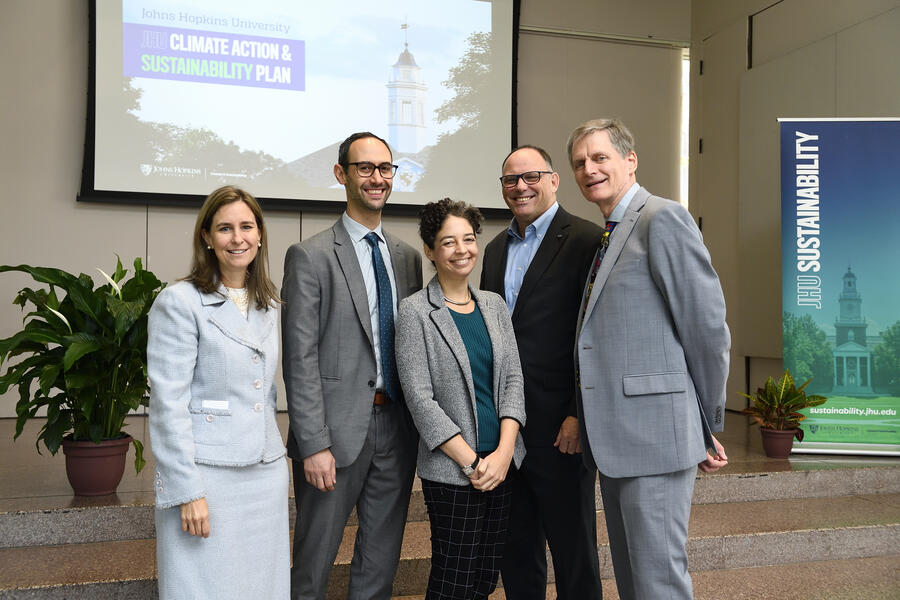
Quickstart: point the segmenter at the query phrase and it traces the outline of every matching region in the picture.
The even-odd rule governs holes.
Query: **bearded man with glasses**
[[[520,146],[503,160],[500,191],[513,216],[510,226],[491,241],[485,249],[480,287],[505,297],[515,331],[525,383],[526,424],[522,431],[527,453],[519,471],[509,474],[512,503],[501,573],[507,599],[544,599],[547,585],[546,547],[549,542],[555,573],[558,600],[599,600],[601,591],[596,541],[595,471],[588,471],[582,462],[575,394],[574,343],[577,318],[585,280],[603,232],[599,226],[566,212],[556,201],[559,178],[546,151],[536,146]]]
[[[328,580],[349,515],[356,506],[359,524],[350,571],[348,599],[389,599],[398,563],[415,465],[418,436],[409,416],[399,383],[394,354],[394,322],[399,301],[422,288],[421,255],[409,245],[382,230],[381,213],[390,194],[396,170],[388,143],[369,132],[352,134],[341,144],[333,175],[345,188],[347,209],[332,227],[292,246],[286,254],[282,298],[283,369],[290,421],[287,446],[292,465],[297,512],[290,589],[292,599],[326,599]]]

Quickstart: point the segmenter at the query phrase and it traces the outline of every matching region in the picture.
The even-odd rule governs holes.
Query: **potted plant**
[[[0,340],[0,368],[6,363],[6,371],[0,377],[0,393],[5,393],[12,385],[18,388],[17,417],[14,439],[21,435],[25,423],[45,407],[46,418],[35,443],[40,453],[40,442],[54,455],[62,445],[66,457],[67,475],[77,495],[100,495],[114,492],[122,476],[129,443],[135,447],[135,469],[139,473],[145,463],[142,444],[123,432],[124,421],[129,412],[147,403],[148,384],[146,362],[147,318],[151,305],[164,284],[151,272],[143,269],[140,257],[135,259],[133,276],[125,282],[126,272],[117,256],[117,267],[111,276],[100,270],[107,282],[95,289],[93,279],[84,273],[77,276],[59,269],[26,265],[0,266],[0,272],[16,271],[28,273],[36,282],[49,285],[49,289],[26,287],[19,291],[13,302],[23,308],[33,306],[23,319],[24,327],[9,338]],[[82,457],[99,453],[99,466],[95,463],[82,470]],[[18,356],[25,357],[14,363],[9,360]]]
[[[795,436],[798,441],[803,441],[803,431],[798,424],[807,417],[798,410],[820,405],[826,402],[826,398],[819,395],[807,395],[804,390],[811,380],[807,380],[798,389],[788,369],[777,382],[770,376],[762,387],[753,395],[742,394],[753,403],[741,411],[743,414],[751,416],[760,426],[764,451],[770,458],[789,458]]]

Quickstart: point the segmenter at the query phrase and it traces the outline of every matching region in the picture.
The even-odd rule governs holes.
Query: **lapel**
[[[432,306],[432,310],[429,315],[436,328],[449,347],[457,362],[465,380],[466,386],[469,392],[469,398],[474,410],[475,396],[473,378],[467,352],[463,341],[449,310],[444,303],[440,286],[436,274],[429,283],[427,287],[428,300]],[[470,291],[477,299],[476,292],[470,286]]]
[[[217,292],[208,294],[201,292],[201,305],[210,307],[209,321],[223,332],[226,336],[235,341],[265,354],[265,341],[273,328],[277,312],[273,309],[264,311],[256,310],[252,300],[250,309],[246,320],[237,307],[228,297],[224,286],[220,284]]]
[[[503,233],[502,243],[497,244],[501,249],[499,253],[485,254],[485,261],[483,267],[483,274],[484,284],[481,289],[493,291],[504,297],[505,283],[505,267],[508,254],[509,234],[506,228]]]
[[[369,340],[369,345],[374,347],[373,335],[367,295],[359,261],[351,239],[339,217],[332,229],[334,236],[334,245],[336,257],[346,281],[357,316]]]
[[[512,319],[515,323],[517,317],[527,304],[532,290],[538,285],[541,278],[553,261],[563,246],[567,237],[570,224],[569,214],[560,205],[557,212],[549,225],[546,233],[539,247],[526,272],[516,301]],[[503,264],[506,265],[505,255]]]
[[[610,239],[610,243],[598,269],[588,304],[584,312],[582,323],[588,319],[600,296],[611,271],[623,250],[630,235],[640,216],[640,212],[650,194],[642,186],[635,194],[630,203],[623,218],[616,227]]]
[[[397,292],[397,298],[393,299],[398,306],[400,300],[405,297],[409,289],[409,285],[406,277],[405,258],[402,253],[400,240],[389,234],[382,228],[382,234],[384,235],[387,247],[390,255],[395,285]]]

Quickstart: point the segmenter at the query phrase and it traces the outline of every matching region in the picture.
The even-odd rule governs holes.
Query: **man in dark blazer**
[[[522,146],[507,156],[502,165],[501,192],[514,217],[509,228],[494,238],[485,249],[480,288],[498,293],[506,299],[511,315],[524,375],[527,423],[522,432],[527,453],[519,472],[511,474],[512,506],[501,574],[508,599],[544,599],[547,585],[546,544],[550,546],[559,600],[588,600],[601,598],[596,538],[595,471],[587,469],[582,461],[575,398],[576,385],[573,356],[576,324],[585,279],[603,231],[598,226],[568,213],[555,201],[559,178],[546,151],[534,146]]]
[[[579,405],[586,461],[597,466],[618,594],[622,600],[688,599],[693,597],[686,548],[692,493],[698,467],[709,473],[727,464],[724,450],[711,434],[724,428],[725,387],[728,374],[730,343],[722,289],[698,228],[682,205],[653,195],[636,183],[637,157],[631,132],[616,119],[598,119],[581,124],[569,137],[568,152],[575,180],[585,199],[599,206],[606,220],[606,233],[585,286],[576,352],[579,375]]]
[[[399,301],[422,288],[421,257],[412,247],[382,230],[381,217],[396,170],[388,144],[373,134],[366,132],[351,135],[341,144],[334,177],[346,188],[347,210],[332,227],[291,247],[286,254],[283,293],[283,368],[290,420],[287,447],[292,464],[297,513],[290,590],[293,599],[325,599],[329,575],[351,510],[356,506],[359,524],[350,571],[348,599],[389,599],[398,562],[415,464],[417,438],[402,397],[393,354],[393,322]]]

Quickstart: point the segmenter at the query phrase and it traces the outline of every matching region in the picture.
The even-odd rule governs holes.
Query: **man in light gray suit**
[[[631,133],[619,120],[598,119],[579,125],[568,139],[568,151],[577,184],[586,199],[598,205],[606,219],[606,232],[585,287],[576,346],[579,392],[578,404],[585,460],[597,466],[619,598],[648,600],[693,598],[685,548],[693,487],[698,466],[708,473],[726,465],[725,451],[711,433],[722,430],[730,345],[723,293],[698,229],[689,213],[679,204],[650,194],[636,183],[637,158]]]
[[[292,464],[297,513],[294,541],[291,593],[293,599],[325,599],[328,579],[349,514],[356,506],[359,524],[350,571],[348,599],[389,599],[398,562],[416,458],[417,437],[402,396],[395,365],[393,324],[399,301],[422,288],[421,255],[410,246],[382,230],[381,217],[396,169],[387,142],[368,132],[352,134],[341,144],[334,175],[346,190],[347,210],[331,228],[292,246],[287,252],[282,296],[285,303],[282,316],[283,366],[290,420],[287,448]]]

